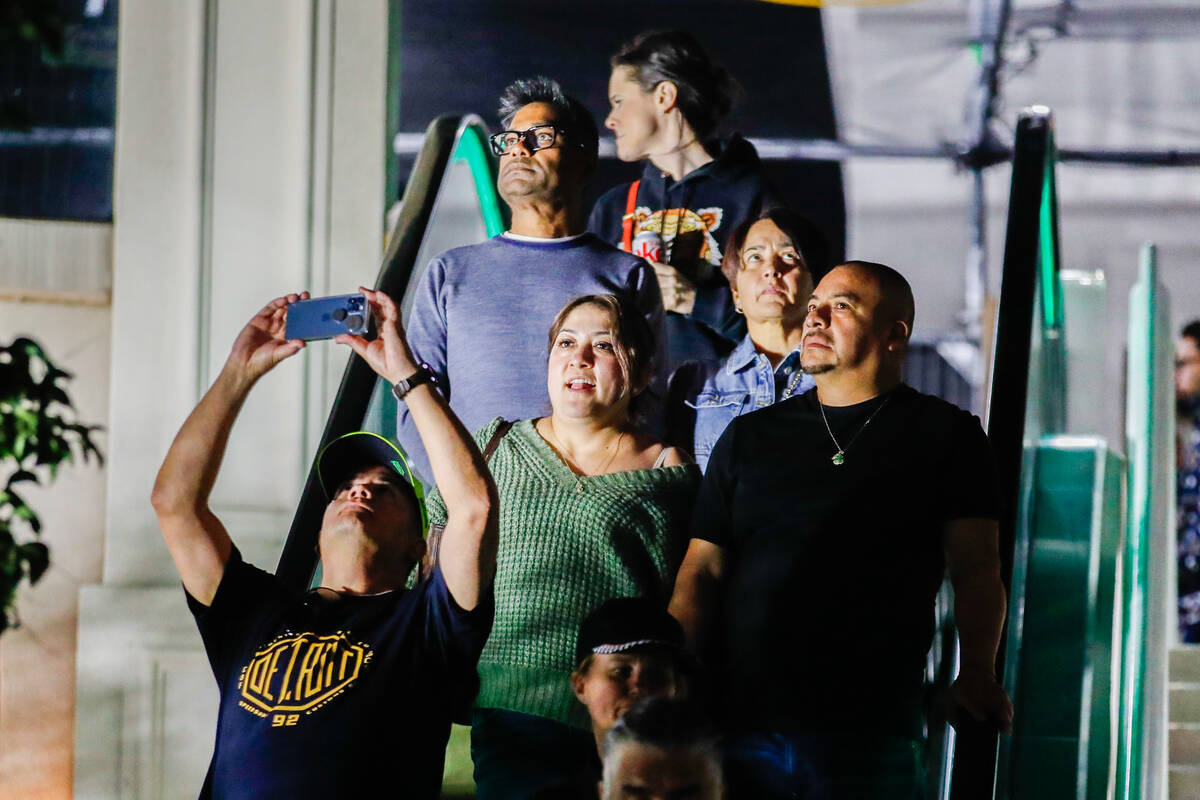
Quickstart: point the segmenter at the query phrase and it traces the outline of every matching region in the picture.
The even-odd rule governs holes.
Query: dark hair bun
[[[629,67],[635,72],[637,83],[646,93],[665,80],[677,86],[677,106],[699,139],[708,138],[730,111],[740,90],[736,82],[723,66],[714,62],[698,40],[688,32],[673,30],[642,33],[621,48],[611,59],[611,67]]]

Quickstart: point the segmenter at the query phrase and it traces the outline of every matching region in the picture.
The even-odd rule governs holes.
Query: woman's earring
[[[743,310],[739,305],[735,305],[735,309],[736,313],[740,314],[744,314]]]

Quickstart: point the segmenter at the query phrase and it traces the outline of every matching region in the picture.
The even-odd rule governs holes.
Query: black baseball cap
[[[341,436],[327,444],[317,457],[317,476],[327,500],[331,500],[342,484],[363,470],[375,466],[382,466],[394,471],[401,479],[398,484],[408,490],[419,512],[423,531],[427,530],[428,523],[424,500],[424,492],[420,482],[414,475],[403,452],[387,438],[370,431],[355,431]]]
[[[643,597],[623,597],[608,600],[586,617],[579,630],[574,663],[578,664],[590,655],[619,653],[646,647],[664,648],[673,651],[681,665],[691,665],[692,661],[685,648],[683,628],[660,604]]]

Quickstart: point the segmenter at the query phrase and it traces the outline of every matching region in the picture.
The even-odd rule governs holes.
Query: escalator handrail
[[[464,133],[473,129],[483,130],[482,121],[475,115],[445,115],[434,119],[427,128],[423,145],[409,177],[401,203],[401,209],[390,236],[374,287],[396,298],[403,297],[435,207],[439,188]],[[378,377],[362,359],[352,356],[348,362],[318,446],[315,451],[306,482],[276,569],[276,575],[287,585],[302,590],[308,588],[317,563],[316,546],[322,517],[327,502],[317,477],[315,454],[340,435],[361,429]]]
[[[1051,113],[1045,109],[1028,109],[1021,114],[1016,132],[994,361],[988,407],[988,434],[996,460],[1000,518],[1000,553],[1003,582],[1007,593],[1011,588],[1017,513],[1020,506],[1021,476],[1034,319],[1042,242],[1043,200],[1055,197],[1045,191],[1053,144]],[[978,800],[995,796],[998,741],[996,731],[980,726],[963,726],[956,737],[950,800]],[[1007,624],[995,665],[997,677],[1003,682],[1006,654]],[[1052,270],[1058,263],[1057,252],[1053,252],[1053,263],[1043,265]],[[1057,251],[1057,232],[1052,230],[1052,248]],[[1056,224],[1056,214],[1052,212],[1045,218]]]

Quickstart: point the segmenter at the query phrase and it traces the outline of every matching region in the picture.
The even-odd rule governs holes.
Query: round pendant
[[[842,465],[845,460],[844,452],[840,450],[830,458],[834,465]]]

